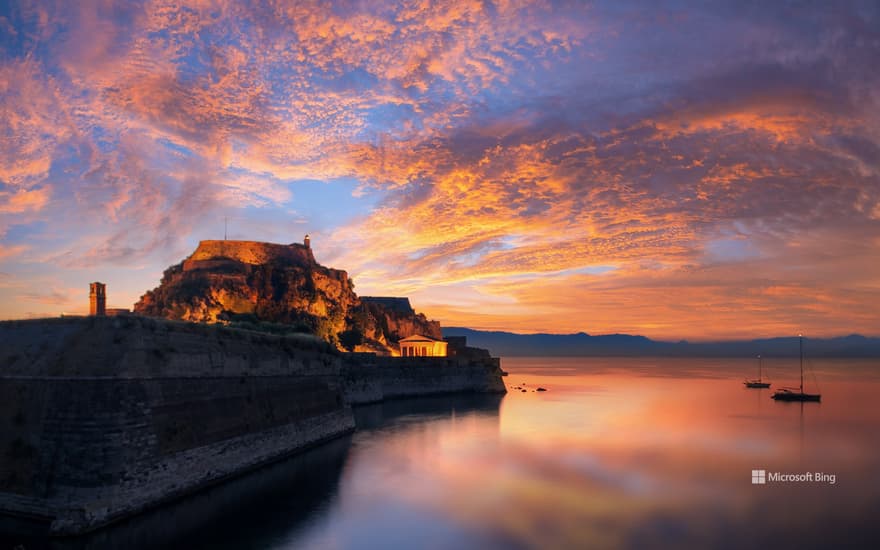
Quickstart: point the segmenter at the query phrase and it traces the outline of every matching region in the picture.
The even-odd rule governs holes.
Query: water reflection
[[[459,414],[477,414],[485,418],[497,420],[500,405],[504,396],[500,395],[462,394],[458,395],[438,395],[422,397],[417,399],[402,399],[385,401],[380,403],[354,407],[354,415],[358,430],[394,430],[397,422],[402,420],[406,423],[453,419]]]
[[[871,362],[828,362],[815,374],[822,383],[823,403],[779,403],[771,401],[769,391],[747,389],[737,382],[751,366],[748,360],[577,360],[555,360],[549,373],[541,360],[506,361],[512,384],[544,385],[555,389],[553,402],[531,393],[505,401],[501,416],[503,434],[518,443],[517,451],[546,470],[533,473],[553,502],[576,486],[585,496],[558,517],[543,517],[545,530],[530,532],[529,546],[538,547],[541,540],[562,546],[574,546],[586,539],[594,546],[620,547],[659,546],[737,547],[770,544],[785,547],[818,547],[856,545],[879,533],[870,518],[880,509],[880,486],[876,476],[880,455],[873,436],[880,412],[872,396],[879,390],[877,365]],[[748,476],[752,470],[837,473],[837,484],[773,484],[753,487]],[[788,374],[790,361],[781,360],[771,363],[773,378],[781,380]],[[578,374],[560,376],[558,370],[574,368]],[[541,514],[540,506],[535,506],[526,515]],[[556,465],[552,476],[545,473],[551,463]],[[540,445],[528,441],[540,437]]]
[[[41,537],[0,537],[0,548],[12,548],[20,544],[24,549],[79,550],[122,548],[129,550],[153,548],[196,548],[205,547],[226,548],[265,547],[274,544],[278,532],[289,533],[325,507],[337,490],[341,472],[346,460],[352,439],[346,436],[250,474],[84,537],[45,540]]]
[[[353,444],[353,436],[345,436],[268,467],[85,537],[48,540],[42,537],[0,536],[0,548],[12,548],[21,545],[26,549],[79,550],[122,548],[129,550],[152,548],[265,548],[297,546],[296,541],[310,524],[327,514],[338,495],[340,480],[348,462]],[[425,397],[415,400],[390,401],[356,408],[354,412],[358,428],[365,431],[354,436],[359,454],[380,444],[384,435],[410,431],[413,426],[428,426],[438,422],[450,422],[455,425],[462,419],[474,416],[492,418],[497,430],[499,405],[503,396],[467,395]]]
[[[880,453],[873,440],[880,411],[871,398],[880,387],[873,365],[854,363],[834,364],[818,374],[825,400],[820,404],[773,403],[769,391],[744,389],[740,380],[753,366],[751,360],[506,360],[510,386],[550,388],[550,392],[513,392],[504,398],[498,418],[483,415],[393,422],[393,426],[357,436],[334,506],[286,547],[391,548],[430,547],[445,548],[539,548],[748,547],[760,545],[803,548],[857,546],[879,535],[872,519],[880,509],[880,490],[875,473],[880,465]],[[820,472],[836,474],[836,483],[751,484],[752,469],[789,473]],[[767,365],[774,379],[783,381],[791,365],[781,360]]]
[[[543,548],[745,547],[808,548],[872,546],[880,537],[875,519],[880,513],[880,449],[875,442],[880,410],[874,396],[880,391],[880,371],[875,363],[862,361],[824,362],[815,368],[823,396],[822,403],[783,403],[770,400],[770,391],[744,388],[740,380],[754,369],[754,360],[638,359],[553,359],[505,359],[508,385],[528,388],[503,396],[463,396],[394,401],[356,409],[357,434],[240,481],[238,489],[220,488],[183,505],[109,532],[90,547],[133,547],[152,536],[164,546],[228,548]],[[788,473],[834,473],[836,483],[751,483],[752,469]],[[795,360],[767,360],[764,374],[780,386],[797,376]],[[540,385],[549,392],[531,392]]]

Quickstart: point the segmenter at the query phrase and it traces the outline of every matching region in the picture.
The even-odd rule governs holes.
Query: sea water
[[[298,549],[303,548],[603,548],[878,547],[880,507],[880,369],[874,360],[813,360],[807,372],[807,391],[822,393],[822,403],[775,402],[769,397],[775,387],[798,384],[797,359],[764,360],[764,375],[772,384],[771,389],[745,389],[741,380],[756,376],[756,362],[742,359],[508,358],[503,361],[509,393],[505,396],[452,396],[393,401],[357,408],[358,433],[75,543],[80,548],[141,547]],[[61,541],[51,546],[65,549],[74,543]]]

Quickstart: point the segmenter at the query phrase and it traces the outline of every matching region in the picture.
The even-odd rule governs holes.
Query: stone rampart
[[[51,534],[80,534],[185,495],[355,429],[351,405],[398,397],[461,392],[504,393],[499,359],[377,357],[372,354],[340,354],[324,342],[307,336],[287,337],[226,328],[132,316],[89,317],[0,322],[0,514],[42,525]]]
[[[383,357],[370,354],[360,354],[343,364],[342,374],[345,399],[352,405],[377,402],[387,399],[448,393],[505,393],[506,389],[503,381],[500,359],[488,357],[480,360],[472,360],[455,357]]]
[[[289,245],[251,241],[205,240],[200,242],[198,247],[187,260],[192,261],[198,261],[213,260],[219,258],[229,258],[247,264],[258,265],[277,262],[282,262],[305,265],[315,264],[315,260],[311,249],[301,244],[295,243]]]
[[[189,493],[354,429],[351,409],[345,404],[339,377],[340,356],[323,343],[226,329],[132,317],[0,322],[0,365],[0,512],[43,522],[51,534],[81,533]]]

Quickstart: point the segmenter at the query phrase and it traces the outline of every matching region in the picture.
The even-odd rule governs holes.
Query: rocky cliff
[[[404,298],[406,304],[386,298],[361,300],[354,292],[352,282],[345,271],[325,267],[316,262],[310,247],[298,244],[285,245],[247,241],[202,241],[192,255],[166,270],[158,287],[145,293],[133,308],[135,312],[143,315],[198,322],[221,323],[252,328],[312,333],[340,348],[390,353],[399,339],[415,334],[441,338],[440,323],[427,320],[424,315],[415,313]]]

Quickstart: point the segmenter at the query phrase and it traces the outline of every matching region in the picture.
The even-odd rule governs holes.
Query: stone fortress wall
[[[285,337],[220,327],[131,316],[0,321],[0,514],[38,523],[54,534],[76,534],[86,532],[242,473],[355,429],[351,405],[390,398],[448,392],[505,392],[498,359],[430,358],[395,359],[366,354],[340,354],[323,341],[302,337]]]
[[[362,358],[355,358],[343,364],[342,375],[347,401],[353,404],[374,403],[388,399],[448,393],[474,392],[479,393],[505,393],[506,389],[501,374],[500,359],[490,357],[475,359],[456,357],[384,357],[364,353]]]
[[[258,265],[276,262],[284,262],[293,265],[309,266],[316,263],[311,248],[303,244],[294,243],[287,245],[253,241],[205,240],[199,242],[197,249],[182,263],[184,271],[199,269],[212,269],[225,266],[226,259],[252,265]]]

